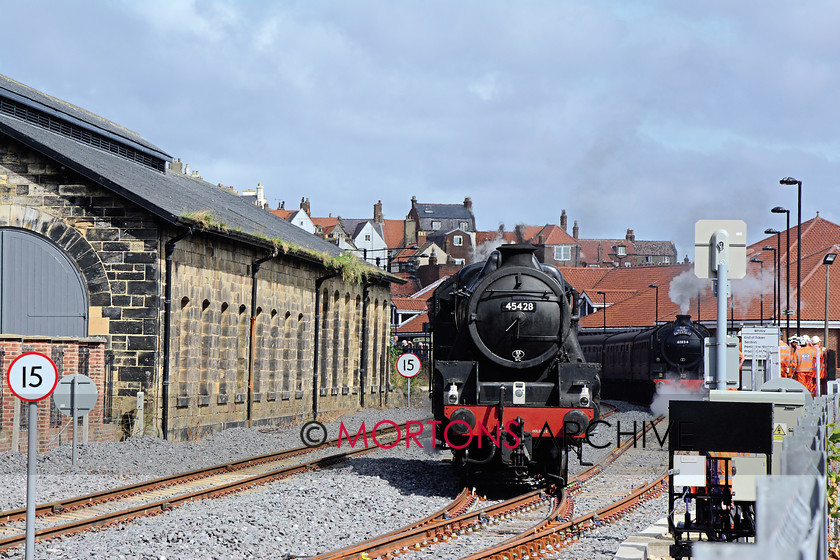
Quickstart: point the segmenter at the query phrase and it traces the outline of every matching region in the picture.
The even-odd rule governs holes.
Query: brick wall
[[[0,366],[5,374],[12,362],[20,355],[27,352],[38,352],[50,357],[57,366],[59,379],[67,375],[78,373],[88,376],[95,382],[99,392],[96,407],[87,415],[88,431],[88,441],[113,441],[117,433],[115,424],[104,417],[104,397],[102,389],[107,386],[105,354],[105,341],[96,339],[52,338],[40,337],[16,337],[0,336]],[[0,451],[25,451],[28,443],[28,403],[15,397],[4,380],[0,397]],[[72,440],[72,428],[69,417],[61,414],[54,405],[52,396],[38,402],[38,452],[45,451]],[[67,426],[62,435],[58,433]]]

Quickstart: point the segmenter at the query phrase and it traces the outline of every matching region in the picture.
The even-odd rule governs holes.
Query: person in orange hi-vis
[[[810,391],[812,395],[816,395],[815,365],[814,348],[810,346],[810,341],[806,334],[800,337],[800,347],[795,350],[793,358],[794,375],[794,379],[801,383]]]
[[[814,348],[815,378],[819,380],[821,390],[821,394],[824,394],[823,388],[824,389],[826,378],[826,348],[821,345],[821,339],[817,336],[812,336],[811,341],[812,347]]]
[[[779,350],[780,348],[780,373],[781,377],[791,377],[789,372],[792,355],[792,351],[791,346],[787,344],[780,333]]]

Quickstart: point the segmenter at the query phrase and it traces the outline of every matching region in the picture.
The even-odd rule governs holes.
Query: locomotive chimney
[[[499,246],[497,249],[501,255],[501,259],[500,266],[524,266],[534,268],[534,254],[536,247],[530,244],[509,244]]]
[[[691,315],[684,314],[677,314],[675,323],[678,325],[691,326]]]

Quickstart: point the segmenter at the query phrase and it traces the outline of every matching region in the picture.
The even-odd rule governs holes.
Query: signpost
[[[716,357],[716,373],[715,388],[721,390],[726,389],[727,370],[726,365],[726,350],[727,344],[726,321],[727,301],[731,294],[729,278],[743,278],[746,273],[746,223],[741,220],[699,220],[695,225],[695,273],[698,278],[715,278],[717,302]]]
[[[46,398],[54,391],[58,382],[58,372],[55,363],[46,355],[36,352],[27,352],[19,356],[12,362],[7,371],[7,383],[12,393],[21,400],[29,402],[28,413],[27,484],[26,515],[25,560],[34,559],[36,489],[37,426],[38,422],[37,402]]]
[[[398,358],[396,366],[399,374],[407,379],[407,404],[410,408],[410,394],[411,378],[419,374],[422,366],[422,364],[418,356],[412,353],[404,353]]]
[[[53,400],[57,408],[63,415],[72,417],[73,429],[72,434],[72,466],[75,467],[77,462],[77,430],[78,418],[86,415],[95,407],[98,395],[94,381],[83,374],[71,374],[61,378],[53,395]]]

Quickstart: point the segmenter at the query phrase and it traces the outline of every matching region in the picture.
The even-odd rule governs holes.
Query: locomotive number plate
[[[535,302],[531,301],[511,301],[501,304],[501,310],[503,311],[514,312],[518,311],[525,312],[536,312],[536,306]]]

